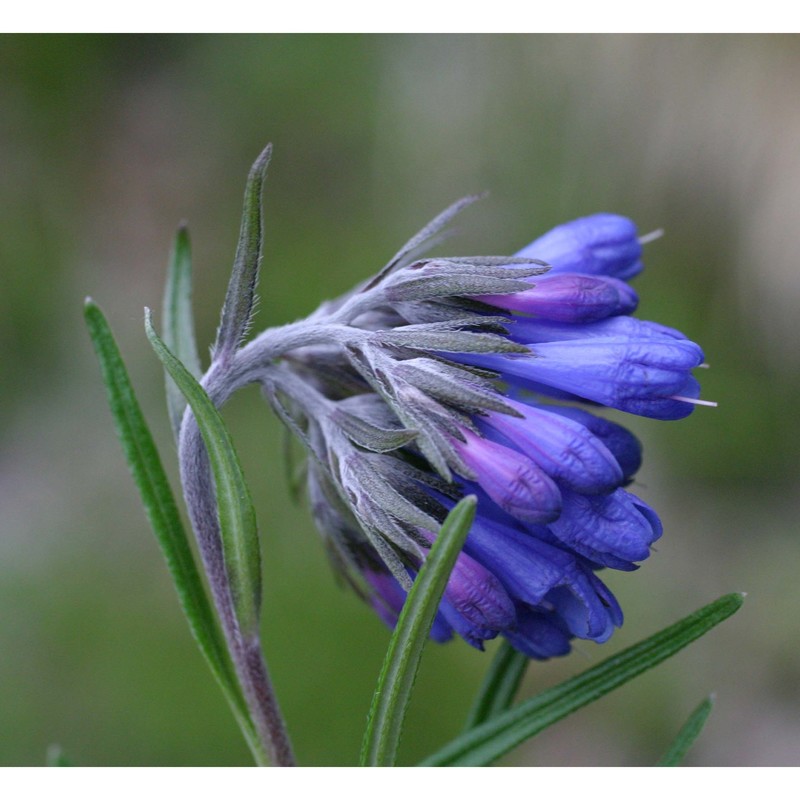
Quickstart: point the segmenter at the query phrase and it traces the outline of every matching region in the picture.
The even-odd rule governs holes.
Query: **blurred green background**
[[[80,765],[221,765],[249,763],[248,753],[190,636],[121,454],[82,319],[82,299],[89,294],[106,310],[173,478],[177,470],[163,401],[161,370],[144,337],[142,308],[159,306],[172,231],[187,218],[193,240],[198,340],[212,340],[237,236],[242,190],[248,167],[267,140],[276,145],[266,193],[266,247],[258,327],[294,320],[378,269],[403,241],[455,198],[488,188],[491,196],[465,213],[453,253],[510,253],[558,222],[601,210],[631,215],[644,232],[664,227],[666,237],[648,246],[640,315],[678,327],[703,345],[712,368],[702,374],[704,396],[720,402],[679,423],[627,420],[645,443],[646,462],[635,490],[660,511],[667,531],[653,558],[636,574],[607,574],[627,613],[626,625],[607,646],[583,645],[569,658],[531,666],[523,689],[526,695],[574,673],[728,591],[748,591],[748,602],[737,616],[667,664],[544,733],[506,760],[511,765],[642,765],[654,762],[699,699],[716,690],[717,706],[689,762],[706,765],[800,765],[800,592],[797,526],[800,252],[800,40],[791,36],[4,36],[0,45],[0,765],[41,765],[48,745],[58,743]],[[334,582],[306,509],[290,503],[280,455],[280,427],[254,389],[235,398],[225,410],[257,502],[266,562],[265,642],[270,663],[302,764],[353,765],[388,633],[365,606]],[[427,651],[401,754],[410,764],[458,731],[489,658],[459,642]]]

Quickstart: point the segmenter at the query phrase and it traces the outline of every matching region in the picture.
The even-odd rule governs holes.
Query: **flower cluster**
[[[574,637],[604,642],[623,621],[620,606],[596,573],[603,568],[630,571],[646,558],[663,529],[655,512],[626,488],[641,463],[641,445],[630,432],[579,405],[589,403],[658,419],[678,419],[692,412],[700,391],[690,371],[703,364],[703,351],[676,330],[631,317],[639,298],[627,282],[641,271],[642,245],[633,222],[617,215],[599,214],[561,225],[511,257],[415,258],[469,199],[453,206],[410,241],[377,276],[293,327],[293,344],[277,347],[275,335],[258,337],[240,351],[241,370],[260,382],[276,411],[308,449],[307,484],[313,515],[336,565],[390,626],[395,623],[406,594],[449,510],[465,493],[478,496],[477,515],[451,577],[431,633],[442,642],[456,633],[476,647],[499,635],[532,658],[546,658],[567,653]]]

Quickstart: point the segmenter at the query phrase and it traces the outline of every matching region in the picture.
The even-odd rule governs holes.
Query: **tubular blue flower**
[[[450,607],[468,623],[478,629],[498,631],[513,627],[516,622],[516,616],[514,606],[500,580],[481,563],[465,553],[461,553],[458,557],[443,596]],[[436,537],[426,531],[422,531],[423,536],[432,543]]]
[[[452,443],[457,453],[470,470],[476,474],[481,486],[500,508],[519,519],[530,522],[547,522],[558,517],[560,511],[561,499],[558,487],[534,461],[517,451],[477,435],[466,429],[462,431],[463,441],[453,438]]]
[[[622,472],[624,483],[629,483],[642,464],[642,450],[641,443],[632,433],[622,426],[600,417],[596,416],[585,410],[571,406],[560,407],[556,406],[548,406],[546,410],[550,413],[565,417],[581,424],[606,446],[615,458]]]
[[[570,323],[585,323],[616,315],[632,313],[638,305],[638,296],[634,290],[622,281],[612,277],[585,275],[573,273],[562,273],[537,278],[533,287],[525,291],[509,295],[483,295],[476,298],[482,302],[521,313],[532,314],[539,318]]]
[[[563,620],[555,610],[544,610],[529,608],[519,614],[517,626],[514,630],[506,633],[505,637],[515,649],[531,658],[542,660],[565,655],[570,652],[572,635]]]
[[[602,441],[580,422],[547,410],[507,399],[507,404],[520,415],[518,417],[491,411],[479,422],[479,428],[492,438],[499,434],[505,440],[522,451],[552,479],[566,487],[582,493],[593,494],[612,491],[624,482],[624,473],[618,460]]]
[[[615,277],[623,280],[629,280],[642,270],[642,246],[639,240],[635,224],[625,217],[606,213],[599,213],[569,222],[558,226],[523,248],[517,255],[541,260],[550,265],[552,273],[571,272]]]
[[[663,534],[660,521],[653,511],[640,500],[621,488],[608,495],[590,496],[573,493],[565,494],[562,515],[548,527],[561,543],[576,553],[597,564],[625,571],[636,569],[635,562],[642,561],[648,557],[650,545]]]
[[[388,625],[392,626],[448,512],[465,493],[478,497],[477,515],[449,581],[430,636],[444,642],[455,633],[475,647],[499,635],[533,659],[567,654],[574,638],[605,642],[623,619],[617,600],[596,573],[603,568],[630,572],[648,557],[663,528],[655,511],[626,489],[641,464],[641,444],[627,429],[579,406],[586,402],[658,419],[678,419],[702,403],[692,370],[703,363],[702,349],[677,330],[631,317],[639,298],[626,282],[641,270],[642,246],[632,221],[603,213],[566,223],[539,238],[515,256],[412,259],[467,202],[461,201],[423,229],[376,276],[342,298],[326,303],[306,321],[265,333],[237,351],[232,363],[239,382],[260,381],[273,407],[308,450],[308,490],[314,517],[335,563]]]
[[[690,371],[704,362],[703,351],[693,342],[656,333],[652,335],[628,336],[594,336],[590,334],[585,338],[571,338],[566,336],[549,341],[540,341],[530,345],[528,356],[493,354],[489,355],[477,354],[458,357],[465,363],[497,371],[509,382],[517,382],[534,390],[547,386],[602,405],[657,419],[677,419],[687,416],[693,409],[687,398],[697,398],[698,386]]]

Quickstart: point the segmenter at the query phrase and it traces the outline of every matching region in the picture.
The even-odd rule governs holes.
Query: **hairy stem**
[[[184,493],[214,602],[239,680],[264,752],[254,753],[257,763],[263,764],[265,754],[275,766],[293,766],[295,762],[287,731],[263,656],[259,636],[244,637],[237,621],[225,567],[214,492],[213,480],[205,445],[191,410],[187,409],[181,428],[180,445],[180,468]],[[204,382],[211,398],[219,408],[238,386],[218,379],[222,377],[218,371],[211,370]]]

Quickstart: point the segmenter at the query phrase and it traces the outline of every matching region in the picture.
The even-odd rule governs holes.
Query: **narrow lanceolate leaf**
[[[408,595],[392,636],[373,699],[361,752],[361,766],[394,766],[405,716],[422,653],[449,577],[474,518],[477,501],[473,495],[461,500],[448,515]]]
[[[692,713],[665,754],[661,758],[656,765],[666,767],[680,766],[688,751],[701,732],[713,708],[714,696],[712,695],[701,702]]]
[[[240,233],[231,276],[221,314],[221,320],[214,349],[214,361],[225,363],[241,343],[247,332],[253,311],[259,268],[262,255],[262,190],[272,150],[271,143],[262,152],[252,166],[246,183]]]
[[[452,741],[439,751],[422,762],[422,766],[481,766],[490,764],[520,744],[567,715],[597,699],[668,658],[724,620],[740,608],[744,597],[739,594],[730,594],[722,597],[671,626],[573,678],[526,701],[488,720]]]
[[[527,656],[514,649],[507,641],[503,640],[490,666],[467,718],[464,730],[470,730],[511,707],[530,660]]]
[[[100,365],[116,429],[135,483],[140,493],[146,513],[165,558],[193,634],[212,672],[219,683],[251,747],[260,748],[218,624],[201,578],[171,489],[151,434],[143,416],[120,353],[103,313],[93,301],[87,300],[85,307],[85,318]]]
[[[254,507],[230,436],[219,413],[205,391],[175,356],[169,351],[153,329],[150,310],[145,308],[145,328],[152,346],[168,372],[185,396],[194,414],[208,452],[216,489],[218,514],[226,572],[231,589],[235,612],[242,632],[246,635],[257,634],[261,595],[261,574],[260,553]]]
[[[169,264],[163,304],[164,340],[166,345],[186,367],[195,378],[199,379],[202,373],[195,337],[192,308],[192,283],[190,243],[187,229],[183,224],[177,231]],[[177,441],[181,422],[187,401],[170,376],[166,373],[166,390],[169,415],[174,435]]]

